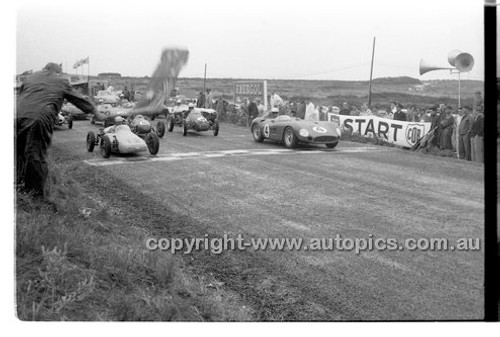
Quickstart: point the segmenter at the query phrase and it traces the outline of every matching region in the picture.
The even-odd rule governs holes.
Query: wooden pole
[[[205,93],[206,83],[206,76],[207,64],[205,63],[204,79],[203,86],[203,93]]]
[[[369,92],[368,105],[370,109],[371,107],[371,94],[372,82],[373,66],[374,60],[375,42],[376,38],[374,36],[373,41],[372,55],[371,64],[370,76],[369,87]]]

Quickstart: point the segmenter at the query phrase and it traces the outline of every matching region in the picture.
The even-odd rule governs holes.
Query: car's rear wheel
[[[89,131],[87,135],[86,145],[88,153],[89,152],[93,152],[95,145],[95,136],[94,132],[90,131]]]
[[[170,116],[168,117],[167,118],[167,130],[170,132],[172,132],[174,128],[174,124],[173,120],[171,116]]]
[[[158,137],[162,138],[164,136],[165,132],[165,124],[161,121],[160,120],[157,124],[157,131]]]
[[[100,143],[101,149],[101,154],[103,157],[104,158],[109,158],[111,153],[111,142],[109,138],[105,136],[104,135],[101,139],[101,145]]]
[[[183,124],[183,135],[186,136],[187,134],[188,126],[187,128],[187,123],[186,119],[183,119],[182,126]]]
[[[159,139],[156,133],[152,132],[150,132],[145,136],[144,141],[145,141],[147,146],[150,153],[150,154],[155,155],[159,152]]]
[[[325,144],[327,148],[333,149],[334,148],[338,145],[338,141],[337,141],[333,143],[329,143]]]
[[[216,120],[214,125],[213,132],[214,136],[217,136],[219,132],[219,122],[220,121]]]
[[[73,125],[73,119],[71,115],[68,115],[67,120],[68,124],[68,128],[71,129],[72,129]]]
[[[294,133],[292,128],[290,127],[289,127],[285,129],[283,139],[284,142],[286,147],[289,148],[295,148],[298,146],[298,142],[297,138]]]
[[[252,133],[253,137],[256,142],[263,142],[264,138],[261,128],[259,124],[255,123],[252,127]]]

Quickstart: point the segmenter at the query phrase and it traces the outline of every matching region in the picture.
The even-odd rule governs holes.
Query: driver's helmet
[[[194,104],[193,103],[190,103],[188,104],[188,108],[191,108],[189,109],[194,108]]]
[[[124,120],[124,118],[120,116],[118,116],[114,118],[115,125],[116,124],[123,124]]]

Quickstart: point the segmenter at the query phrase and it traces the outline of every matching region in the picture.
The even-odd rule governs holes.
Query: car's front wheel
[[[256,123],[252,127],[252,133],[253,137],[256,142],[263,142],[264,139],[260,125]]]
[[[152,132],[150,132],[145,136],[144,140],[146,143],[150,154],[155,155],[159,152],[159,139],[156,133]]]
[[[109,158],[111,153],[111,143],[110,139],[106,136],[103,136],[101,140],[101,145],[100,143],[101,149],[101,153],[104,159],[105,158]]]
[[[297,138],[294,133],[292,128],[290,127],[289,127],[285,129],[284,134],[284,138],[283,136],[284,143],[287,148],[295,148],[298,146],[298,142]]]
[[[174,128],[174,124],[173,120],[171,116],[170,116],[168,117],[167,118],[167,128],[168,132],[172,132]]]
[[[220,121],[216,120],[213,128],[213,132],[214,136],[217,136],[219,132],[219,122]]]
[[[95,136],[94,132],[90,131],[89,131],[87,135],[86,145],[88,153],[89,152],[93,152],[95,145]]]
[[[165,124],[161,121],[160,120],[157,124],[157,131],[158,137],[162,138],[164,136],[165,132]]]

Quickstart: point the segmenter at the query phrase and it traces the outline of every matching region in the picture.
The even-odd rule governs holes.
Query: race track
[[[379,239],[396,238],[400,244],[406,239],[445,238],[454,243],[460,238],[481,238],[480,251],[381,250],[361,251],[358,255],[353,251],[325,251],[301,250],[225,252],[219,255],[198,254],[192,263],[199,270],[210,271],[258,313],[256,319],[313,320],[472,320],[483,318],[483,265],[484,185],[482,165],[417,153],[401,149],[346,142],[331,150],[321,146],[302,147],[295,150],[286,150],[283,145],[254,142],[248,129],[221,123],[220,135],[214,137],[211,131],[200,133],[192,131],[185,137],[178,127],[161,139],[159,155],[117,156],[104,160],[97,149],[92,153],[85,152],[86,131],[100,129],[86,121],[75,121],[72,131],[64,127],[54,132],[53,143],[54,151],[64,151],[90,169],[103,170],[125,182],[129,191],[136,191],[148,196],[150,202],[183,222],[170,222],[164,226],[184,226],[188,232],[222,237],[225,233],[234,238],[240,233],[244,238],[324,238]]]

